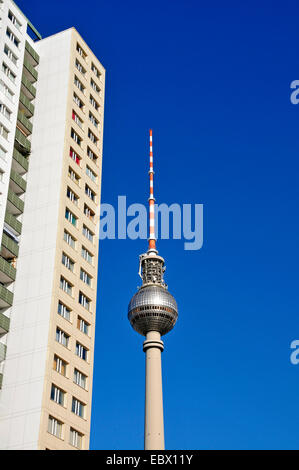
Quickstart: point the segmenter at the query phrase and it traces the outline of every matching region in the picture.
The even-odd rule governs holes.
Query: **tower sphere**
[[[174,326],[178,317],[178,310],[176,301],[166,288],[160,285],[148,285],[141,288],[132,298],[129,304],[128,311],[128,317],[132,327],[140,334],[146,336],[149,331],[156,331],[163,335],[169,332]]]

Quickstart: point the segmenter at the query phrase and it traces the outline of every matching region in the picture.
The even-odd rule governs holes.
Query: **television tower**
[[[130,301],[128,309],[128,318],[134,330],[146,337],[142,347],[146,355],[145,412],[144,450],[164,450],[164,431],[163,408],[162,381],[161,356],[164,346],[161,336],[169,332],[174,326],[178,317],[178,311],[177,304],[174,298],[169,292],[163,278],[165,267],[164,259],[158,255],[156,248],[155,225],[155,201],[153,187],[154,174],[153,163],[152,130],[150,130],[150,168],[149,172],[150,182],[149,213],[149,244],[148,251],[144,254],[140,255],[139,274],[142,280],[142,285]]]

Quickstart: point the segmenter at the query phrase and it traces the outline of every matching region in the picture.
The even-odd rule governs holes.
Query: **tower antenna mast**
[[[149,251],[156,251],[156,246],[155,225],[155,209],[154,186],[154,180],[153,157],[153,137],[152,130],[150,130],[150,167],[149,172],[150,182],[150,186],[149,209]]]

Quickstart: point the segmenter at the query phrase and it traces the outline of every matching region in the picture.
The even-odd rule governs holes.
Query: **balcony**
[[[25,43],[25,48],[29,55],[29,56],[28,60],[32,62],[32,66],[33,64],[35,66],[39,64],[39,59],[40,59],[38,54],[37,53],[32,47],[27,40]]]
[[[32,83],[36,82],[38,77],[38,73],[26,57],[24,57],[24,67],[23,72],[27,79]]]
[[[34,113],[34,106],[30,101],[21,90],[20,95],[19,101],[20,109],[23,113],[24,111],[25,116],[28,118],[32,117]]]
[[[22,90],[24,94],[30,101],[34,99],[36,96],[36,89],[26,77],[23,73],[22,78],[22,86],[23,84]]]
[[[18,111],[18,117],[17,115],[18,121],[18,126],[27,136],[31,134],[32,134],[33,126],[32,124],[25,115],[22,111]]]
[[[27,155],[30,153],[31,149],[31,144],[30,142],[22,132],[17,128],[16,129],[15,138],[17,147],[19,151],[23,152]]]
[[[1,343],[0,344],[0,363],[5,360],[6,356],[6,350],[7,348],[5,344]]]
[[[10,324],[10,319],[7,317],[2,313],[0,313],[0,337],[7,333],[8,333]],[[5,353],[6,353],[6,346],[4,352],[2,347],[2,354]],[[2,287],[4,286],[0,286],[0,292]],[[0,345],[4,346],[1,342]],[[1,296],[1,291],[0,294]],[[1,298],[0,301],[1,303]],[[4,357],[5,359],[5,356]]]
[[[25,192],[26,191],[27,183],[15,170],[11,169],[10,180],[10,182],[9,187],[12,188],[10,189],[16,193],[14,194],[20,194]]]
[[[15,281],[16,275],[16,269],[8,262],[4,259],[5,258],[0,257],[0,283],[7,284],[11,283],[11,282]]]
[[[8,191],[7,206],[8,212],[16,216],[21,215],[24,211],[24,201],[19,198],[14,192],[14,191],[9,188]]]
[[[16,235],[20,235],[22,231],[22,224],[11,214],[9,214],[6,210],[5,216],[5,220],[4,218],[5,224],[6,222],[15,234],[16,232]]]
[[[12,306],[13,300],[13,293],[5,287],[0,285],[0,308],[8,308]],[[6,318],[3,319],[5,320],[3,324],[5,326],[7,323],[5,319],[6,319],[9,321],[9,318],[5,317],[6,316],[0,313],[0,323],[1,321],[1,315]],[[9,322],[8,324],[6,334],[9,329]]]
[[[2,237],[1,252],[1,256],[8,259],[14,257],[18,257],[19,252],[19,248],[18,244],[14,241],[7,235],[4,232]]]
[[[16,149],[14,147],[13,154],[12,167],[17,173],[21,175],[25,174],[28,170],[29,165],[29,161]]]

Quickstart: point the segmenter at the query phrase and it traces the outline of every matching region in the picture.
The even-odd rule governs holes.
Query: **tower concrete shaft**
[[[165,450],[164,437],[163,399],[162,386],[162,377],[161,354],[164,348],[160,333],[156,331],[147,332],[146,340],[143,345],[143,349],[146,355],[146,375],[145,398],[145,417],[144,440],[144,450]]]

